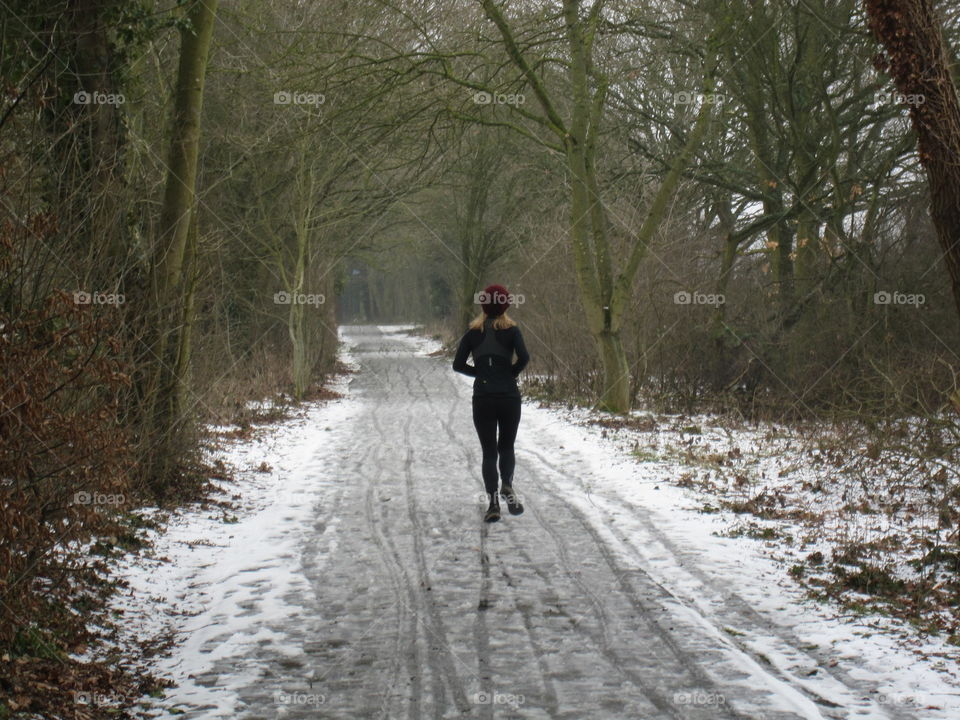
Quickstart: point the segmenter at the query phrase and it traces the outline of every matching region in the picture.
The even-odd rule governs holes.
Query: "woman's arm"
[[[513,363],[512,368],[513,375],[516,377],[525,367],[528,364],[530,357],[525,345],[522,334],[519,327],[515,327],[514,344],[514,350],[517,356],[517,361]]]
[[[461,338],[453,363],[453,369],[457,372],[476,378],[476,368],[466,362],[471,349],[467,339],[469,332]]]

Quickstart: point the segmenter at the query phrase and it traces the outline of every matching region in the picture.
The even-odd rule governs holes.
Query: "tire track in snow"
[[[480,522],[480,554],[481,583],[474,630],[474,634],[478,655],[477,661],[481,682],[481,691],[491,697],[495,691],[491,670],[491,656],[489,644],[489,632],[486,619],[488,609],[492,606],[491,593],[491,577],[489,547],[489,523]],[[552,717],[558,717],[559,708],[557,695],[549,676],[549,666],[541,644],[536,637],[532,623],[529,609],[522,607],[514,591],[514,605],[522,619],[531,653],[537,666],[544,691],[548,714]],[[454,447],[459,447],[468,467],[478,467],[475,453],[464,444],[453,428],[457,411],[462,404],[459,392],[452,377],[444,373],[445,384],[451,389],[445,397],[454,397],[446,418],[441,424]],[[481,704],[481,718],[493,718],[493,706]],[[515,589],[503,562],[498,558],[502,576],[506,577],[510,588]],[[523,554],[523,549],[511,531],[514,542],[510,552]],[[432,398],[435,393],[430,393],[420,374],[418,378],[427,398]]]
[[[388,522],[387,509],[382,502],[374,503],[375,481],[367,481],[364,494],[364,505],[365,515],[371,536],[381,553],[397,598],[398,621],[395,630],[397,641],[395,645],[396,658],[394,664],[398,675],[401,655],[406,664],[407,672],[410,682],[410,694],[408,700],[408,719],[413,720],[420,718],[422,691],[420,673],[420,659],[417,628],[417,618],[410,610],[410,606],[400,600],[405,590],[409,599],[413,595],[405,568],[393,543],[380,529]],[[375,477],[378,483],[382,474],[378,471],[375,475],[366,477]],[[389,707],[383,717],[390,717]],[[385,699],[389,706],[389,694]],[[404,637],[404,624],[407,629]],[[383,466],[378,462],[378,468]],[[379,520],[375,517],[379,513]]]
[[[609,634],[609,613],[604,604],[584,582],[580,574],[572,568],[568,550],[561,536],[551,524],[546,522],[534,504],[527,504],[527,511],[550,536],[554,543],[564,572],[569,579],[589,600],[596,613],[593,617],[598,621],[598,631],[591,632],[582,621],[584,613],[575,617],[565,610],[560,611],[570,619],[573,628],[583,634],[592,642],[611,669],[624,679],[636,685],[656,709],[672,718],[682,719],[676,706],[648,682],[644,675],[627,667],[623,662],[628,659],[617,655],[611,644]],[[520,550],[520,554],[527,559],[533,570],[548,586],[552,587],[545,572],[535,563],[525,551]]]
[[[419,520],[419,512],[416,501],[411,469],[413,461],[413,450],[411,445],[409,428],[411,420],[408,416],[404,429],[407,451],[404,463],[404,474],[408,515],[414,531],[413,538],[414,552],[420,580],[420,591],[421,601],[430,622],[428,629],[433,635],[432,639],[436,644],[428,641],[428,645],[434,658],[434,663],[445,677],[451,692],[454,704],[461,713],[467,713],[470,709],[462,683],[456,670],[456,663],[465,664],[450,648],[446,627],[433,599],[432,590],[432,582],[426,561],[422,540],[423,528]],[[446,698],[441,684],[440,694],[435,703],[435,718],[442,720],[446,704]]]
[[[393,648],[389,662],[391,679],[382,690],[379,717],[385,718],[390,716],[390,701],[399,683],[400,669],[405,652],[403,626],[407,613],[403,604],[395,602],[393,609],[395,614]],[[364,493],[363,511],[374,542],[381,550],[380,560],[397,596],[402,591],[402,583],[397,577],[397,573],[385,549],[378,542],[373,520],[372,483],[367,483]],[[351,465],[353,477],[368,477],[379,465],[373,446],[368,446],[357,461]],[[305,568],[317,599],[322,601],[327,584],[314,572],[308,572],[314,563],[305,563]],[[348,491],[342,483],[335,501],[329,509],[332,516],[342,518],[346,511],[343,500]],[[368,470],[365,465],[373,458],[372,468]],[[305,555],[309,555],[309,549],[314,546],[311,542]],[[414,659],[413,666],[418,666]]]
[[[758,629],[781,642],[785,647],[781,650],[798,659],[805,659],[819,671],[829,676],[846,690],[858,684],[838,667],[833,667],[802,649],[798,638],[788,636],[785,628],[776,625],[750,605],[740,596],[722,587],[710,576],[698,568],[695,563],[685,563],[682,568],[722,601],[720,607],[725,613],[716,620],[735,629],[735,625],[753,632]],[[673,557],[680,558],[683,553],[669,537],[653,523],[649,511],[619,496],[605,495],[602,499],[602,503],[617,505],[643,520],[643,529]],[[794,685],[828,712],[843,707],[813,689],[800,678],[774,665],[771,669],[779,679]],[[891,720],[905,720],[912,717],[900,711],[894,706],[881,708],[867,698],[862,707]],[[639,560],[643,559],[633,540],[622,530],[611,523],[608,530]],[[741,651],[757,660],[761,659],[750,647],[734,638],[730,638],[730,642],[735,644]],[[688,605],[698,605],[691,599],[677,599]],[[831,717],[843,717],[843,714],[831,714]]]
[[[486,616],[487,611],[491,605],[490,598],[491,579],[488,546],[489,526],[482,522],[480,532],[480,551],[479,555],[481,579],[478,604],[473,625],[474,640],[477,653],[477,664],[481,687],[480,692],[489,694],[495,691],[492,672],[489,633]],[[485,704],[480,706],[480,712],[482,720],[493,720],[493,708],[491,704]]]
[[[471,707],[456,669],[457,663],[469,669],[467,664],[453,652],[449,642],[447,630],[433,598],[432,583],[423,546],[424,531],[419,519],[420,514],[412,477],[413,449],[410,433],[412,418],[408,411],[397,422],[402,424],[406,451],[402,471],[404,478],[402,489],[406,499],[407,513],[412,529],[413,556],[416,565],[419,584],[409,583],[411,603],[416,615],[422,610],[426,620],[418,620],[425,633],[427,663],[431,673],[433,696],[433,712],[435,718],[443,718],[447,709],[447,688],[449,688],[453,703],[460,713],[468,713]],[[392,394],[405,385],[410,394],[410,370],[418,370],[412,363],[403,363],[406,372],[400,373],[399,383],[389,379],[384,385]],[[378,413],[374,413],[373,420],[382,447],[395,447],[382,424]],[[385,403],[377,407],[381,413],[389,404]],[[398,406],[407,410],[406,404],[401,402]],[[384,532],[391,532],[385,523]]]
[[[384,462],[377,462],[376,482],[368,481],[365,494],[368,520],[374,540],[385,556],[390,558],[395,569],[395,575],[402,579],[402,583],[396,584],[398,604],[403,607],[407,622],[407,644],[406,658],[411,690],[408,700],[408,719],[413,720],[420,720],[422,711],[423,693],[419,636],[419,620],[415,609],[418,604],[417,595],[397,546],[387,529],[390,525],[389,510],[382,501],[378,502],[379,508],[379,520],[374,520],[373,503],[374,488],[379,487],[383,474]],[[371,413],[372,423],[381,440],[377,445],[381,450],[390,445],[384,445],[385,434],[379,420],[376,407]],[[437,678],[437,669],[431,665],[432,678]],[[405,594],[408,602],[404,603],[400,598]],[[428,653],[428,663],[431,658]]]
[[[838,708],[837,704],[797,683],[797,678],[782,673],[765,658],[757,656],[753,651],[742,646],[729,637],[721,636],[722,642],[749,657],[771,678],[788,686],[818,706],[820,711],[830,713],[828,717],[848,717],[844,714],[835,715],[831,712]],[[643,557],[637,552],[632,543],[613,523],[604,528],[619,540],[621,546],[629,549],[637,561],[637,572],[658,589],[664,596],[685,609],[705,623],[709,623],[709,619],[703,616],[698,609],[681,599],[643,570]],[[608,544],[603,541],[596,529],[584,513],[563,497],[560,492],[553,494],[570,509],[582,527],[602,550],[605,558],[612,568],[617,561]],[[525,451],[532,455],[543,465],[558,475],[562,475],[561,469],[550,461],[540,452],[529,448]],[[884,718],[896,718],[905,717],[898,713],[890,715],[888,709],[872,708]],[[756,617],[757,623],[769,628],[770,623],[750,607],[750,613]],[[674,645],[672,634],[661,629],[661,636],[668,639]],[[745,606],[744,600],[733,594],[737,604]],[[578,483],[586,496],[587,490],[581,478]],[[704,583],[713,589],[717,588],[712,581]],[[606,495],[599,496],[604,503],[610,498]],[[698,573],[698,577],[707,577],[703,573]],[[729,593],[724,593],[725,600]],[[803,652],[795,649],[798,654]],[[684,566],[689,572],[689,566]]]

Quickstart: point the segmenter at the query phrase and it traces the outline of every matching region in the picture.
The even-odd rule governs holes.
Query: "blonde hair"
[[[492,325],[494,330],[503,330],[517,325],[516,321],[509,317],[505,312],[494,318]],[[470,323],[469,328],[482,331],[484,328],[484,322],[487,317],[486,313],[482,312]]]

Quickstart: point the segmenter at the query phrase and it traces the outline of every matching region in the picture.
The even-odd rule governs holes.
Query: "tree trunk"
[[[616,412],[629,412],[631,401],[631,382],[630,370],[621,338],[620,332],[602,331],[595,336],[602,362],[603,374],[603,384],[597,406],[601,408]]]
[[[337,266],[329,270],[323,274],[321,289],[324,295],[324,302],[318,310],[321,316],[318,361],[319,369],[325,373],[332,372],[336,366],[339,340],[336,330],[337,326],[336,313],[337,278],[340,271]],[[338,263],[331,258],[330,263]]]
[[[308,236],[309,229],[306,224],[306,214],[296,232],[297,250],[288,317],[288,330],[292,345],[292,369],[293,395],[297,401],[302,400],[309,384],[310,374],[309,349],[309,337],[305,322],[305,303],[298,301],[304,290],[305,283]],[[304,208],[305,213],[309,211]]]
[[[180,32],[182,40],[167,177],[159,227],[160,237],[154,264],[158,295],[162,301],[165,292],[176,291],[182,280],[181,273],[190,221],[190,214],[194,208],[197,167],[204,85],[208,55],[215,18],[217,0],[195,0],[186,13],[191,25]]]
[[[798,218],[794,265],[794,279],[798,302],[805,305],[816,284],[815,269],[817,247],[819,246],[819,221],[812,211],[805,205]]]
[[[68,162],[81,164],[75,170],[81,178],[89,178],[89,191],[81,195],[86,206],[80,209],[83,219],[78,228],[81,240],[97,258],[98,283],[111,282],[123,254],[123,230],[117,219],[122,218],[121,199],[118,191],[124,180],[120,167],[124,140],[121,108],[118,104],[91,102],[82,108],[82,131],[74,134],[81,144],[80,152],[71,152]],[[75,38],[73,57],[81,91],[91,96],[95,93],[119,95],[119,90],[112,74],[116,61],[106,17],[111,10],[110,4],[100,0],[78,0],[70,15],[73,23],[72,34]]]
[[[190,369],[192,350],[192,331],[195,318],[195,292],[199,272],[197,267],[198,223],[198,214],[193,211],[186,249],[185,266],[188,277],[184,295],[182,322],[178,338],[177,359],[174,375],[176,384],[173,411],[176,417],[182,417],[187,404],[190,387]]]
[[[886,50],[886,57],[879,61],[880,69],[891,74],[900,94],[918,100],[910,103],[909,111],[918,142],[919,158],[927,172],[931,195],[931,214],[951,282],[955,305],[960,313],[960,98],[951,73],[949,54],[945,44],[943,23],[934,11],[930,0],[864,0],[870,29]]]
[[[175,456],[181,448],[182,412],[181,400],[186,392],[186,365],[179,361],[184,352],[189,353],[189,341],[183,323],[187,290],[183,270],[188,238],[196,206],[195,192],[204,82],[217,4],[217,0],[195,0],[186,11],[191,25],[181,31],[181,49],[175,97],[167,178],[159,225],[157,245],[152,264],[152,285],[156,319],[151,346],[151,360],[157,365],[145,398],[152,445],[149,471],[160,488],[167,482],[167,469],[175,463]]]
[[[716,287],[718,296],[723,296],[725,300],[734,263],[736,259],[740,242],[740,238],[730,230],[725,234],[721,256],[720,268]],[[726,311],[726,302],[721,302],[715,307],[713,326],[713,335],[719,351],[724,347],[723,341],[725,333]]]

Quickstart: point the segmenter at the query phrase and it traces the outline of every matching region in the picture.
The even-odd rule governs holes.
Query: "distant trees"
[[[464,122],[508,128],[531,140],[530,152],[545,148],[563,158],[568,182],[564,192],[569,214],[569,245],[587,327],[594,339],[604,372],[598,402],[611,410],[626,411],[630,406],[630,370],[621,339],[623,314],[632,292],[634,279],[649,243],[666,214],[667,202],[694,150],[708,129],[711,105],[703,102],[688,135],[672,149],[668,169],[647,207],[646,221],[626,248],[611,245],[610,224],[597,159],[609,111],[610,87],[622,79],[609,76],[618,69],[608,61],[629,34],[632,23],[613,20],[624,9],[601,0],[588,4],[577,0],[566,0],[556,7],[522,8],[487,0],[477,0],[487,23],[476,17],[473,3],[452,2],[425,19],[409,12],[412,27],[421,34],[409,50],[393,59],[407,58],[419,74],[441,78],[474,98],[473,108],[461,102],[451,114]],[[716,61],[714,52],[706,52],[697,89],[710,94]],[[428,34],[431,21],[448,22],[443,33]],[[488,100],[477,103],[477,95]]]
[[[523,151],[506,131],[481,125],[467,129],[457,151],[458,157],[453,161],[451,170],[443,179],[445,203],[451,210],[446,221],[438,223],[459,262],[451,263],[457,272],[457,315],[459,327],[464,328],[479,310],[475,298],[478,286],[488,279],[491,268],[501,263],[521,243],[521,234],[516,230],[525,205],[534,201],[535,190],[527,185],[534,177],[517,154]]]

